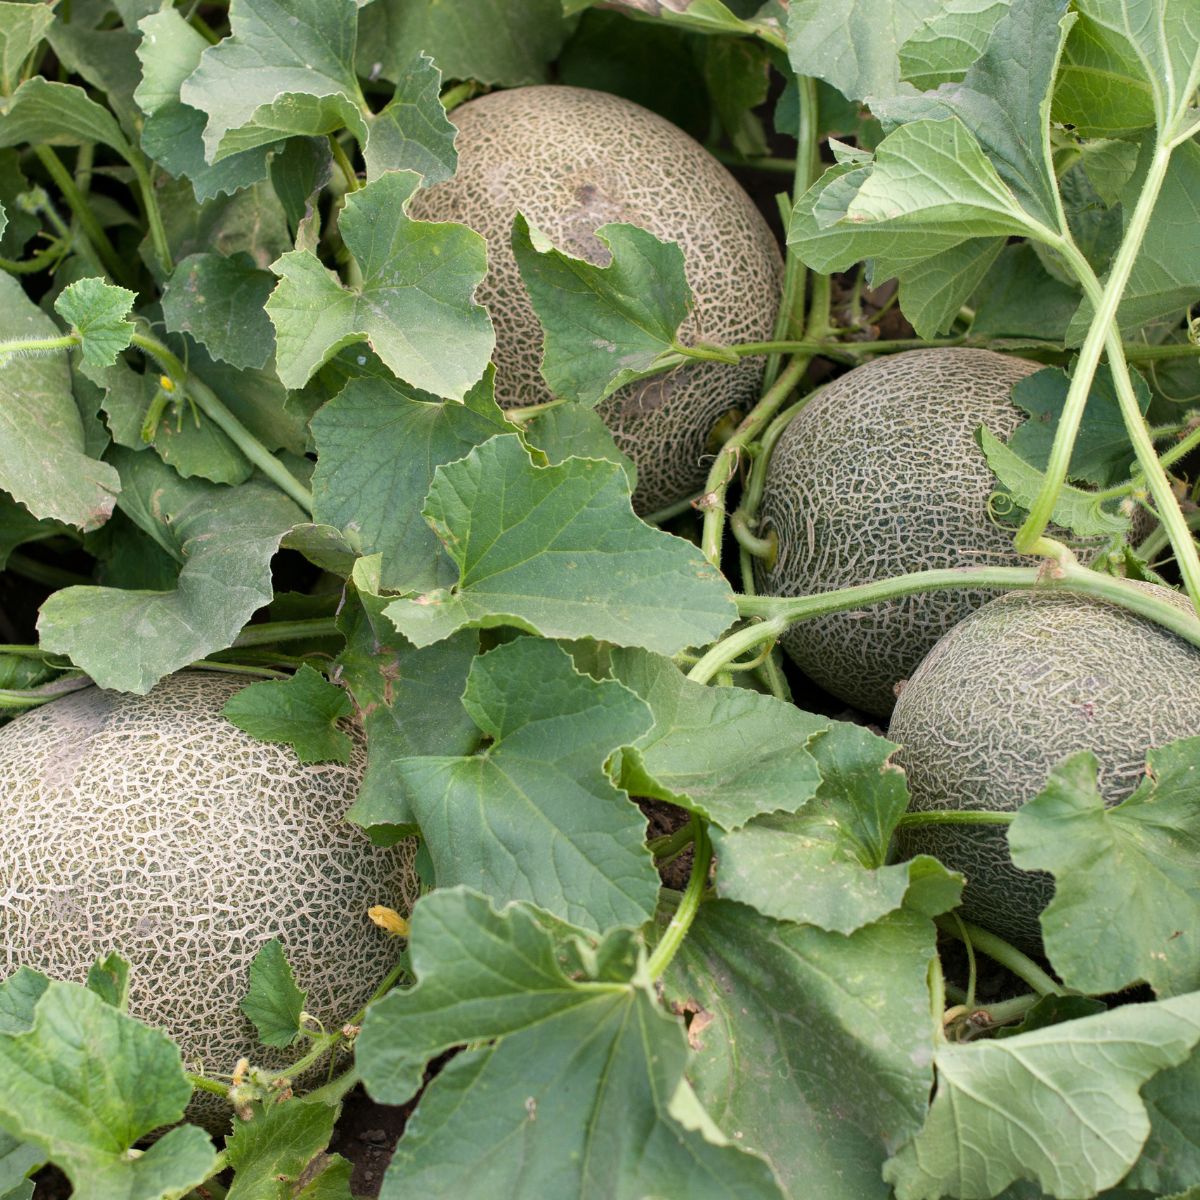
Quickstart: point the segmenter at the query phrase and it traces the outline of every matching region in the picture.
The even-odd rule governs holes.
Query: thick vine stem
[[[985,810],[933,810],[918,812],[905,812],[897,822],[897,827],[903,827],[938,824],[1010,825],[1015,819],[1017,813]]]
[[[704,821],[697,815],[692,815],[691,828],[694,833],[694,856],[691,875],[686,889],[676,911],[654,950],[647,964],[648,974],[652,980],[658,980],[665,972],[685,938],[696,916],[707,883],[712,854],[711,842],[707,834]]]
[[[58,188],[77,221],[90,246],[96,254],[104,272],[114,279],[122,278],[122,264],[113,245],[72,177],[52,148],[46,145],[34,146],[34,152]]]
[[[311,618],[289,621],[264,622],[245,626],[233,642],[233,648],[246,648],[272,644],[282,641],[342,636],[334,618]]]
[[[975,948],[1002,965],[1027,984],[1041,996],[1052,995],[1062,996],[1069,994],[1067,990],[1043,970],[1036,962],[1004,940],[982,928],[952,916],[943,915],[934,918],[935,924],[944,932],[962,941],[965,934]]]

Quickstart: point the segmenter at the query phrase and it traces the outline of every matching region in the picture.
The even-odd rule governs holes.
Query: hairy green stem
[[[145,156],[135,151],[130,161],[136,177],[143,210],[148,224],[152,245],[162,271],[166,276],[174,270],[173,260],[160,208],[155,191],[153,179],[153,165],[149,163]]]
[[[974,1007],[975,1003],[977,976],[977,967],[973,944],[967,932],[965,924],[955,912],[954,918],[960,932],[960,937],[964,945],[968,962],[968,981],[965,1004],[969,1007]]]
[[[1151,532],[1142,543],[1136,547],[1137,556],[1147,562],[1152,562],[1171,543],[1165,527],[1159,524]],[[1186,515],[1186,522],[1190,530],[1200,530],[1200,512],[1193,512]]]
[[[1133,342],[1135,343],[1123,343],[1123,349],[1126,360],[1130,362],[1155,361],[1200,356],[1200,345],[1188,342],[1153,345]]]
[[[354,192],[362,186],[345,150],[341,145],[335,133],[330,133],[328,136],[333,158],[345,180],[347,192]]]
[[[18,339],[10,341],[0,342],[0,362],[11,355],[46,353],[73,347],[79,344],[81,340],[78,335],[70,334],[52,338],[44,338]]]
[[[50,269],[57,265],[71,248],[69,242],[60,241],[50,250],[36,252],[27,260],[11,260],[0,256],[0,269],[16,275],[32,274]]]
[[[934,918],[935,924],[946,933],[960,940],[968,937],[975,948],[1003,966],[1030,986],[1039,996],[1068,994],[1066,989],[1045,972],[1036,962],[1004,940],[984,929],[968,922],[962,921],[955,916],[943,915]]]
[[[188,665],[187,669],[246,675],[264,679],[284,680],[290,678],[290,673],[266,667],[231,662],[202,659],[194,661]]]
[[[671,834],[651,840],[647,846],[660,864],[675,857],[692,844],[695,838],[695,829],[690,822]]]
[[[200,1090],[227,1099],[230,1090],[228,1085],[223,1084],[216,1080],[200,1075],[188,1073],[187,1077],[194,1090]]]
[[[105,273],[115,280],[122,278],[122,264],[113,245],[69,172],[53,149],[47,145],[38,145],[33,147],[35,153],[56,185],[80,226],[90,246],[94,250]]]
[[[796,159],[772,156],[747,157],[721,148],[708,147],[710,153],[721,162],[729,166],[792,174],[796,171]]]
[[[703,893],[707,885],[712,849],[703,819],[693,813],[691,823],[695,847],[691,875],[686,889],[676,911],[654,950],[646,966],[651,980],[658,980],[665,972],[685,938],[698,911]]]
[[[921,812],[905,812],[896,823],[898,827],[947,824],[990,825],[1010,825],[1016,817],[1015,812],[1006,812],[983,810],[934,810]]]
[[[448,113],[474,96],[479,89],[478,85],[475,81],[469,80],[457,84],[450,87],[439,97],[444,110]]]
[[[233,648],[245,648],[272,644],[283,641],[342,636],[334,618],[312,618],[296,620],[257,623],[245,626],[233,642]]]

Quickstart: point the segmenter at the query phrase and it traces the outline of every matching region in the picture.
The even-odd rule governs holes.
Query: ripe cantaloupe
[[[411,842],[380,850],[342,819],[360,783],[365,755],[360,735],[350,764],[303,765],[289,746],[263,743],[242,732],[220,714],[225,701],[246,683],[242,676],[185,671],[165,679],[143,697],[89,688],[22,715],[0,731],[0,979],[24,964],[58,979],[83,982],[91,963],[115,950],[131,963],[130,1013],[173,1036],[190,1071],[228,1076],[243,1055],[264,1068],[283,1067],[298,1055],[264,1048],[240,1008],[252,959],[271,937],[280,938],[311,1013],[330,1030],[354,1015],[397,959],[397,942],[368,919],[367,908],[380,903],[406,913],[417,896]],[[229,1110],[219,1098],[197,1092],[189,1116],[217,1123]]]
[[[496,396],[503,407],[526,406],[552,398],[540,373],[543,335],[509,245],[514,215],[519,209],[562,250],[600,265],[610,260],[607,249],[594,234],[599,225],[616,222],[631,223],[681,245],[696,307],[681,331],[682,339],[726,343],[770,338],[779,304],[782,268],[778,247],[762,216],[728,171],[699,144],[666,120],[630,101],[603,92],[558,86],[532,86],[489,94],[453,110],[459,164],[455,178],[418,192],[408,208],[414,219],[464,222],[487,240],[489,271],[476,296],[489,309],[496,331]],[[624,388],[604,402],[599,410],[621,449],[637,463],[639,481],[634,506],[643,513],[662,508],[702,487],[707,437],[722,414],[755,401],[765,361],[760,357],[737,364],[701,363]]]
[[[926,569],[1024,563],[1012,548],[1012,531],[995,523],[987,504],[998,484],[974,438],[979,425],[1006,441],[1026,416],[1009,401],[1012,386],[1040,365],[979,349],[944,348],[912,351],[881,358],[846,373],[821,392],[789,423],[771,455],[761,509],[762,527],[776,530],[779,556],[771,567],[758,567],[759,590],[766,595],[791,596],[829,591]],[[942,635],[996,593],[966,588],[916,595],[797,623],[781,639],[786,653],[821,687],[867,713],[886,717],[894,705],[896,684],[908,677]]]
[[[1074,753],[1090,749],[1100,761],[1099,787],[1107,803],[1117,803],[1131,793],[1141,780],[1148,750],[1179,738],[1200,734],[1200,650],[1158,625],[1101,600],[1063,592],[1006,594],[974,612],[941,639],[900,693],[887,736],[902,746],[895,759],[908,774],[912,810],[969,809],[1013,811],[1042,790],[1051,767]],[[1011,864],[1004,827],[969,825],[908,826],[898,841],[905,857],[927,852],[968,877],[962,910],[967,918],[1032,951],[1040,945],[1038,914],[1054,893],[1050,875],[1020,871]],[[1163,587],[1140,585],[1189,612],[1187,599]]]

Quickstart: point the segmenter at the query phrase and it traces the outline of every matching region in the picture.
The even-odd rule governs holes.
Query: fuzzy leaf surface
[[[348,127],[361,143],[366,141],[365,107],[353,69],[358,9],[355,0],[232,0],[229,10],[231,35],[202,53],[199,64],[180,87],[181,101],[209,116],[203,135],[207,161],[215,163],[226,157],[294,134],[323,135]]]
[[[448,179],[454,174],[457,162],[454,140],[457,132],[440,100],[441,74],[428,55],[418,52],[409,63],[398,71],[394,96],[379,114],[370,119],[370,134],[364,153],[368,182],[391,170],[411,170],[421,175],[426,186]]]
[[[361,555],[381,554],[381,588],[396,591],[431,590],[454,581],[455,569],[420,510],[438,467],[461,458],[496,434],[511,429],[491,397],[491,372],[467,393],[463,403],[444,402],[387,378],[352,379],[310,422],[319,457],[313,479],[315,519],[343,530]]]
[[[614,787],[603,770],[610,754],[644,734],[653,721],[647,705],[617,682],[595,680],[576,671],[570,658],[559,646],[538,639],[518,638],[477,659],[470,670],[463,705],[492,744],[474,757],[410,758],[394,765],[433,860],[438,887],[470,886],[498,900],[525,899],[576,925],[597,929],[640,924],[653,914],[659,880],[643,843],[645,820],[624,792]]]
[[[903,272],[902,310],[920,337],[932,338],[948,331],[964,304],[978,285],[987,275],[1004,245],[1003,238],[972,238],[913,265]]]
[[[335,1107],[302,1099],[292,1099],[283,1104],[256,1106],[252,1120],[233,1119],[233,1132],[227,1140],[227,1157],[236,1174],[226,1200],[350,1200],[348,1163],[339,1156],[325,1155],[338,1113]],[[341,1190],[318,1190],[319,1183],[334,1188],[342,1175]]]
[[[932,89],[943,83],[958,81],[981,55],[996,24],[1007,10],[1005,0],[948,0],[939,10],[930,14],[900,48],[898,55],[901,77],[922,92]]]
[[[1096,783],[1097,760],[1089,751],[1073,755],[1051,771],[1046,787],[1022,807],[1008,832],[1014,863],[1023,870],[1047,870],[1055,877],[1055,895],[1041,916],[1047,953],[1066,985],[1095,995],[1115,991],[1142,979],[1160,996],[1200,990],[1200,739],[1192,737],[1149,752],[1149,774],[1133,794],[1116,807],[1106,808]]]
[[[215,1165],[216,1152],[206,1133],[190,1124],[172,1130],[137,1158],[127,1154],[136,1141],[156,1127],[178,1121],[192,1092],[176,1046],[162,1033],[129,1018],[83,987],[51,980],[36,1003],[31,1029],[17,1033],[0,1032],[0,1116],[6,1129],[34,1145],[66,1172],[79,1200],[151,1200],[180,1195],[203,1181]]]
[[[677,1009],[694,1013],[688,1036],[694,1049],[688,1075],[700,1099],[721,1128],[769,1160],[787,1196],[800,1200],[814,1194],[814,1182],[827,1200],[885,1200],[889,1193],[879,1174],[884,1159],[921,1126],[931,1081],[933,1051],[926,972],[935,945],[932,925],[909,912],[895,913],[848,937],[771,919],[725,900],[705,902],[665,980],[665,998]]]
[[[888,761],[896,746],[855,724],[824,721],[825,731],[811,741],[811,751],[821,776],[815,799],[798,812],[761,816],[733,833],[714,832],[714,847],[721,863],[716,885],[720,895],[748,905],[767,915],[847,935],[882,918],[904,905],[929,917],[956,906],[961,892],[961,879],[927,856],[886,866],[889,842],[909,799],[904,773]]]
[[[632,460],[618,448],[611,432],[598,413],[579,404],[567,404],[546,411],[524,422],[521,430],[527,444],[541,451],[552,465],[562,464],[569,457],[606,459],[621,465],[629,479],[631,491],[636,485],[636,467]]]
[[[240,728],[260,740],[290,744],[302,763],[331,762],[347,763],[350,759],[352,744],[350,738],[336,723],[351,714],[350,698],[310,665],[305,664],[287,680],[267,680],[251,684],[238,692],[227,701],[222,711],[224,716]]]
[[[459,399],[482,376],[494,346],[494,335],[488,313],[472,299],[487,269],[484,239],[464,226],[413,221],[402,211],[421,178],[406,170],[387,173],[348,197],[339,223],[343,238],[361,270],[362,284],[348,289],[309,251],[289,251],[272,265],[281,280],[265,306],[277,333],[277,363],[280,380],[291,389],[301,387],[322,364],[347,345],[365,340],[397,377],[432,394]]]
[[[270,561],[286,531],[304,519],[297,505],[272,486],[252,480],[233,489],[181,478],[154,456],[121,450],[113,453],[123,484],[122,510],[182,565],[175,590],[139,591],[76,585],[57,591],[43,604],[38,626],[45,648],[68,656],[102,686],[144,694],[163,676],[230,644],[252,614],[272,599]]]
[[[102,525],[110,516],[121,484],[114,468],[85,454],[84,427],[72,394],[70,369],[65,351],[47,355],[0,358],[0,392],[5,397],[0,406],[0,485],[36,517],[55,519],[88,531]],[[18,280],[4,272],[0,277],[0,340],[58,338],[62,330],[25,296]]]
[[[688,1050],[678,1022],[662,1011],[638,965],[632,935],[616,930],[597,947],[568,946],[545,925],[545,917],[519,904],[497,911],[471,892],[440,890],[419,903],[414,913],[411,945],[417,988],[392,994],[370,1009],[359,1044],[367,1087],[380,1099],[409,1094],[420,1081],[420,1064],[444,1044],[500,1038],[493,1047],[457,1056],[427,1090],[385,1177],[380,1200],[423,1194],[487,1197],[577,1196],[593,1200],[677,1195],[706,1200],[734,1195],[752,1200],[780,1200],[778,1189],[765,1163],[726,1143],[697,1105],[684,1079]]]
[[[511,625],[549,637],[592,637],[672,655],[688,645],[706,645],[726,629],[736,615],[728,585],[693,546],[647,526],[632,513],[628,478],[617,463],[572,458],[557,466],[536,468],[516,436],[496,436],[461,460],[437,469],[424,513],[460,570],[458,584],[412,600],[396,600],[386,611],[402,633],[417,645],[429,645],[466,626]]]
[[[551,391],[592,406],[643,373],[675,346],[678,328],[691,310],[693,298],[685,276],[683,253],[676,243],[664,242],[634,225],[610,224],[596,229],[596,236],[611,250],[612,259],[608,266],[598,266],[558,250],[518,212],[514,220],[512,246],[522,277],[546,337],[541,371]]]
[[[285,1048],[293,1044],[301,1034],[301,1018],[306,994],[298,988],[281,943],[273,937],[258,952],[250,966],[248,991],[240,1006],[257,1030],[260,1041],[266,1046]]]
[[[89,366],[102,368],[114,364],[118,354],[129,346],[135,327],[128,317],[135,298],[134,294],[126,289],[111,285],[98,278],[85,278],[68,285],[55,301],[55,309],[80,336],[83,362]]]
[[[1018,1180],[1031,1180],[1053,1197],[1089,1196],[1118,1183],[1135,1163],[1150,1132],[1150,1118],[1138,1090],[1159,1071],[1183,1062],[1200,1038],[1200,992],[1147,1004],[1138,1004],[996,1040],[944,1045],[936,1051],[937,1090],[923,1130],[885,1165],[884,1177],[895,1186],[897,1200],[936,1200],[945,1194],[993,1196]]]
[[[1190,1057],[1178,1066],[1159,1072],[1141,1091],[1151,1119],[1151,1132],[1141,1156],[1125,1181],[1132,1187],[1144,1189],[1156,1196],[1171,1196],[1197,1187],[1200,1183],[1200,1053],[1194,1050]],[[1194,1200],[1194,1193],[1189,1191],[1187,1200]]]
[[[83,89],[74,85],[48,81],[39,75],[25,81],[12,96],[0,101],[0,147],[28,144],[81,145],[98,143],[110,146],[128,161],[132,155],[132,150],[115,119],[107,109],[89,98]]]
[[[735,829],[759,814],[781,810],[792,811],[807,803],[816,792],[821,777],[808,743],[826,728],[828,723],[776,698],[737,688],[713,688],[688,680],[668,659],[637,650],[617,650],[612,659],[613,677],[649,704],[655,725],[623,753],[620,783],[632,794],[660,799],[696,811],[724,829]]]

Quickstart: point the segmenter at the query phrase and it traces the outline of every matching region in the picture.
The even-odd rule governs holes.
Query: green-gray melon
[[[342,818],[356,795],[365,757],[360,734],[349,764],[303,765],[289,746],[263,743],[242,732],[220,714],[224,704],[246,681],[241,676],[186,671],[163,680],[144,697],[88,688],[20,716],[0,732],[0,979],[24,964],[58,979],[83,982],[91,963],[115,950],[131,963],[130,1012],[176,1038],[189,1070],[228,1076],[243,1055],[267,1068],[282,1067],[297,1056],[264,1049],[240,1008],[251,962],[266,941],[279,937],[306,998],[306,1010],[331,1030],[355,1014],[396,960],[397,944],[366,915],[373,904],[408,912],[417,892],[410,842],[379,850]],[[215,1124],[229,1109],[213,1097],[199,1092],[188,1115]]]
[[[1025,417],[1009,400],[1012,386],[1040,365],[984,350],[946,348],[911,351],[881,358],[846,373],[818,394],[790,423],[774,449],[768,468],[761,511],[762,527],[776,530],[779,554],[772,568],[759,567],[759,590],[766,595],[790,596],[829,591],[925,569],[1029,563],[1012,550],[1013,531],[997,524],[987,507],[998,484],[974,438],[979,425],[1006,441]],[[818,685],[865,712],[885,718],[894,704],[896,684],[908,677],[940,637],[995,592],[964,588],[917,595],[797,623],[781,639],[786,652]]]
[[[503,407],[525,406],[552,398],[541,375],[542,333],[510,248],[513,217],[518,209],[562,250],[602,265],[610,256],[594,231],[613,221],[634,224],[682,247],[696,308],[682,329],[682,339],[726,343],[769,339],[778,309],[782,269],[778,246],[762,216],[729,172],[697,142],[665,119],[623,98],[594,90],[556,86],[533,86],[492,93],[453,110],[459,164],[454,178],[417,193],[409,208],[413,218],[462,222],[485,236],[490,267],[476,298],[489,309],[496,331],[496,396]],[[643,512],[656,510],[698,490],[704,484],[709,433],[724,413],[755,402],[765,361],[757,357],[738,364],[702,363],[622,389],[599,408],[621,449],[635,461],[639,474],[634,506]]]
[[[902,746],[895,760],[907,771],[913,810],[966,809],[1014,811],[1041,790],[1052,767],[1075,752],[1091,750],[1100,763],[1099,788],[1108,804],[1128,797],[1142,777],[1148,750],[1177,739],[1200,734],[1200,650],[1158,625],[1108,603],[1067,592],[1011,593],[981,607],[941,639],[900,692],[887,736]],[[1053,880],[1045,873],[1020,871],[1012,865],[1003,826],[942,825],[907,828],[899,842],[905,856],[928,852],[967,876],[962,912],[969,919],[1032,951],[1040,946],[1038,915],[1053,894]],[[1140,585],[1189,612],[1187,599],[1163,587]]]

